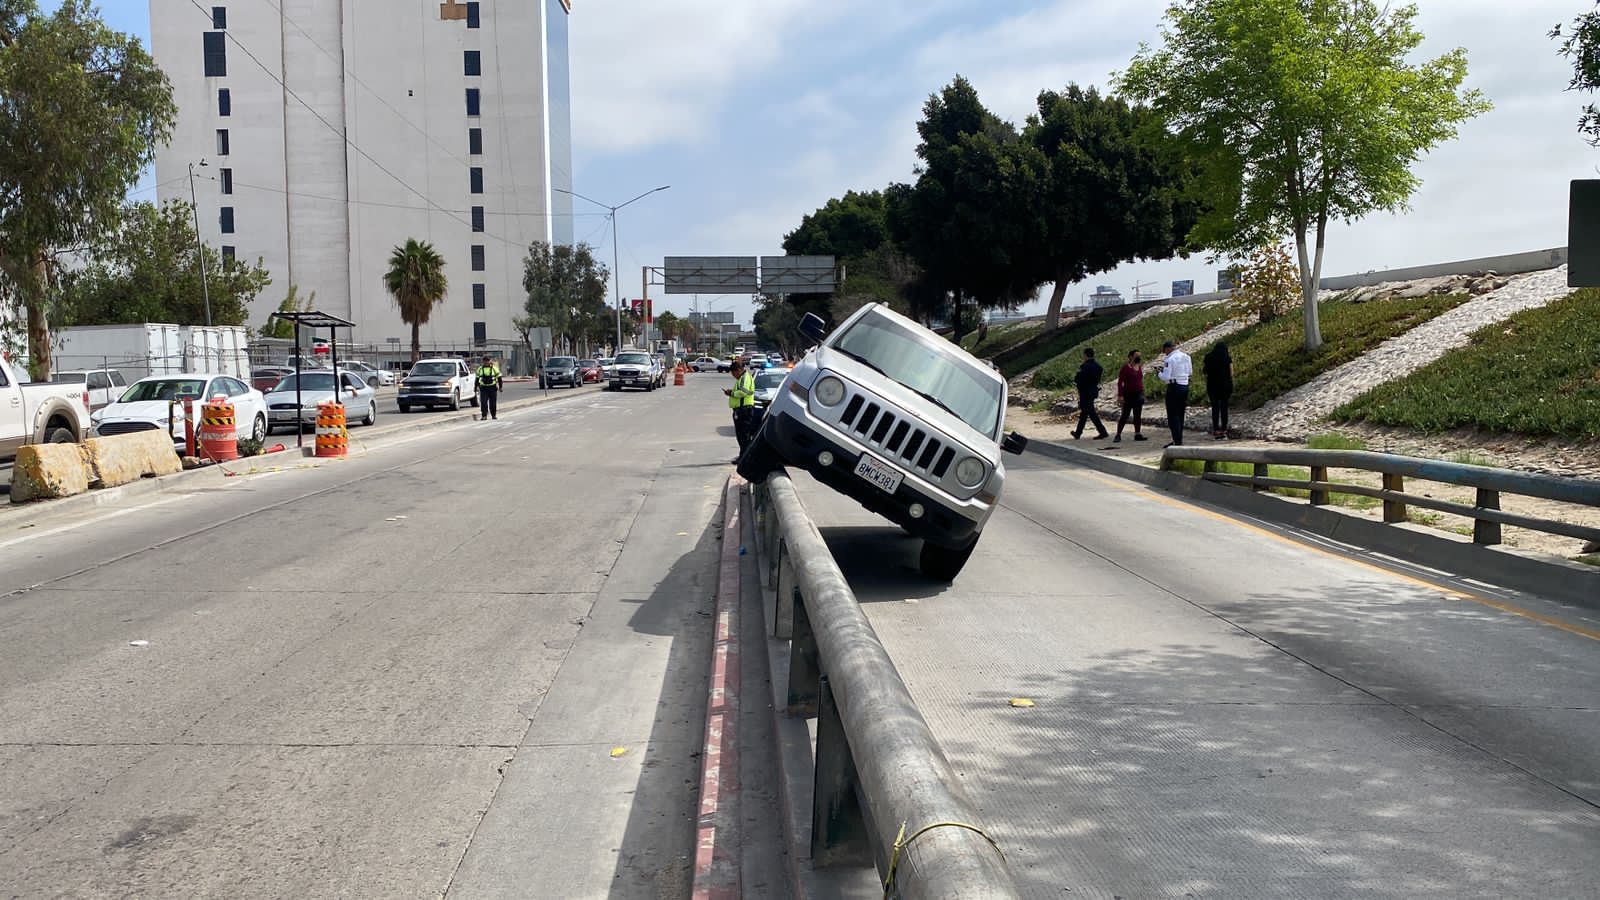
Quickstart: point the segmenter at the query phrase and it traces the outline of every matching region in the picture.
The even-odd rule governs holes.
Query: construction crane
[[[1153,292],[1146,294],[1144,289],[1153,286],[1159,282],[1145,282],[1143,283],[1136,283],[1133,288],[1133,295],[1132,302],[1136,303],[1148,300],[1158,299]]]

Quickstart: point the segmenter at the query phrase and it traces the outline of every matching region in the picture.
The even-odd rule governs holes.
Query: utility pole
[[[553,188],[554,191],[573,196],[609,210],[613,233],[613,269],[610,276],[613,285],[616,308],[616,335],[617,345],[613,352],[620,352],[622,348],[622,300],[620,294],[619,248],[617,234],[617,214],[619,210],[651,194],[669,189],[671,185],[664,185],[645,192],[619,205],[611,206],[573,191],[561,188]]]
[[[200,231],[197,197],[194,181],[194,175],[195,163],[191,162],[188,166],[188,172],[191,189],[192,210],[194,218],[197,254],[205,308],[206,326],[212,326],[212,318],[204,256],[204,247]],[[203,159],[197,164],[201,167],[206,167],[208,163]]]

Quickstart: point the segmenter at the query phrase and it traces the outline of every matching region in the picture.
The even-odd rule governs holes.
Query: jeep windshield
[[[621,365],[631,365],[650,366],[651,359],[649,355],[641,352],[642,353],[623,353],[618,355],[615,360],[616,364]]]
[[[876,370],[902,385],[932,400],[981,433],[993,437],[998,427],[1002,384],[995,375],[945,345],[943,339],[924,331],[915,330],[874,311],[865,315],[834,338],[831,343],[832,348]]]
[[[448,378],[457,375],[458,369],[454,364],[446,362],[424,362],[414,365],[411,369],[409,375],[414,377],[419,376]]]

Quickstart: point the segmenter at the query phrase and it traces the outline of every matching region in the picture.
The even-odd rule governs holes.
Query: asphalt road
[[[25,522],[9,516],[0,535],[0,896],[685,897],[688,891],[720,525],[714,521],[733,450],[720,393],[705,380],[651,394],[583,393],[500,417],[393,435],[336,464],[294,461],[234,479],[206,469],[163,493]]]
[[[1436,586],[1120,480],[1023,458],[1012,464],[1005,498],[965,571],[951,587],[932,583],[916,572],[917,541],[813,482],[800,482],[805,502],[1029,897],[1190,897],[1600,897],[1600,615],[1469,585]]]

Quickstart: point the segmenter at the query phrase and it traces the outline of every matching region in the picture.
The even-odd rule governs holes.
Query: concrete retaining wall
[[[83,460],[88,469],[90,482],[99,487],[112,487],[136,481],[142,478],[176,473],[182,469],[182,464],[167,433],[161,429],[90,439],[81,444]]]
[[[10,496],[11,503],[20,503],[38,499],[55,499],[83,493],[88,490],[88,474],[79,445],[71,443],[49,443],[23,446],[19,450],[13,467]]]
[[[1549,249],[1413,267],[1363,273],[1322,279],[1321,289],[1339,291],[1388,282],[1411,281],[1426,278],[1491,271],[1503,275],[1520,274],[1551,269],[1567,263],[1568,257],[1567,247]]]

